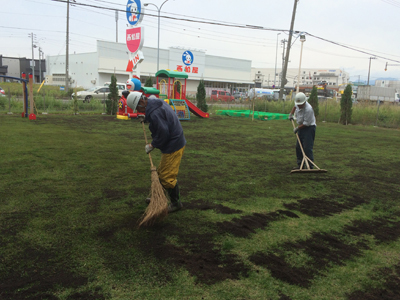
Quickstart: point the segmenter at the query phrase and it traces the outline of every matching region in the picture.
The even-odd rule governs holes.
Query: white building
[[[159,68],[163,69],[183,71],[188,73],[187,88],[187,94],[195,95],[200,79],[204,79],[207,94],[210,94],[212,89],[226,90],[231,92],[236,89],[246,91],[255,83],[252,77],[251,61],[247,60],[208,55],[202,50],[182,48],[178,47],[172,47],[168,49],[160,49]],[[102,41],[97,41],[97,52],[76,54],[69,54],[69,70],[70,86],[88,88],[102,85],[106,82],[111,81],[111,75],[114,74],[117,78],[117,82],[126,82],[129,78],[129,74],[126,70],[129,58],[126,44]],[[53,85],[65,85],[65,55],[46,56],[47,68],[46,84]],[[157,71],[157,48],[143,47],[144,61],[138,65],[136,73],[140,78],[143,84],[149,76],[154,78]],[[183,61],[185,51],[190,51],[193,57],[193,60],[190,66],[186,66]]]
[[[246,92],[250,88],[255,86],[265,88],[280,87],[281,68],[276,70],[276,77],[274,68],[257,68],[251,67],[252,62],[248,60],[209,55],[202,50],[177,47],[171,47],[167,49],[159,49],[159,65],[160,69],[183,71],[188,73],[187,88],[187,94],[192,96],[196,94],[200,79],[204,80],[207,94],[210,95],[213,89],[230,91],[232,94],[234,90]],[[102,86],[106,82],[110,82],[112,73],[117,77],[117,82],[127,82],[130,73],[126,71],[129,58],[127,44],[103,41],[97,41],[97,52],[69,54],[69,70],[70,86],[88,88],[95,86]],[[341,69],[314,69],[302,68],[301,73],[300,85],[312,85],[325,80],[329,85],[336,87],[349,82],[349,74]],[[65,55],[46,56],[46,84],[65,86]],[[143,47],[144,59],[135,72],[140,77],[143,84],[150,75],[154,79],[157,70],[157,48]],[[289,68],[286,75],[288,82],[284,88],[293,88],[297,86],[298,68]],[[184,54],[188,51],[192,54],[193,61],[188,67],[184,62]]]
[[[315,85],[322,81],[326,81],[329,86],[333,86],[337,87],[343,84],[349,83],[349,74],[341,69],[316,69],[302,68],[300,74],[300,85]],[[252,80],[262,88],[272,88],[274,85],[279,88],[281,83],[281,79],[282,69],[277,68],[276,73],[274,68],[252,68]],[[288,81],[284,88],[296,88],[298,80],[298,68],[288,68],[286,77]]]
[[[400,81],[396,80],[397,81],[393,80],[377,79],[379,80],[375,80],[375,86],[386,87],[395,88],[395,89],[400,91]]]

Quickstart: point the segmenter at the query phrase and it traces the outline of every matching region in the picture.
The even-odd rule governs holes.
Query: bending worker
[[[310,160],[314,162],[313,149],[314,142],[316,129],[316,121],[313,109],[311,105],[307,102],[307,98],[304,93],[301,92],[296,94],[295,99],[295,105],[292,109],[289,115],[289,119],[291,122],[294,118],[294,112],[296,115],[296,119],[298,126],[294,130],[295,135],[297,133],[302,145],[305,154]],[[299,169],[301,165],[303,159],[303,155],[298,141],[297,139],[296,147],[297,165],[299,165],[293,169]],[[310,168],[312,169],[314,165],[310,164]]]
[[[128,96],[127,102],[132,109],[145,114],[144,122],[149,123],[149,127],[153,141],[145,146],[145,150],[147,154],[156,148],[160,149],[162,154],[160,163],[157,169],[159,179],[162,185],[166,190],[169,196],[171,202],[168,208],[168,212],[174,212],[182,208],[182,204],[180,198],[179,186],[177,180],[181,159],[185,149],[186,141],[181,124],[176,114],[166,102],[157,98],[148,98],[139,92],[131,92]],[[152,199],[146,199],[147,202]]]

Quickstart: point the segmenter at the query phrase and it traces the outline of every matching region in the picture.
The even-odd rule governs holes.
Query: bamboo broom
[[[165,191],[159,180],[158,174],[156,168],[153,164],[150,152],[149,157],[151,165],[151,191],[150,196],[151,200],[142,217],[140,222],[139,227],[144,226],[150,226],[154,224],[158,220],[162,220],[168,213],[168,200],[165,194]],[[148,143],[144,123],[142,121],[144,135],[147,146]]]

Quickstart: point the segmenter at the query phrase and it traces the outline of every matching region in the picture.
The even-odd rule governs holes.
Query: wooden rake
[[[291,173],[326,173],[327,171],[328,170],[321,169],[310,159],[306,156],[299,137],[297,132],[296,131],[296,136],[301,149],[303,155],[303,159],[301,164],[300,169],[296,169],[291,171]],[[311,169],[309,163],[309,162],[313,164],[316,169]],[[295,125],[293,120],[291,120],[292,122],[293,128],[295,128]],[[305,163],[306,168],[304,170],[303,167]]]

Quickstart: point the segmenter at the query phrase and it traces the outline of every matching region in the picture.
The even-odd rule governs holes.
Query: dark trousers
[[[298,135],[302,145],[305,155],[312,161],[314,161],[313,150],[314,141],[315,137],[316,130],[316,126],[306,126],[308,127],[303,128],[298,131]],[[303,159],[303,155],[298,141],[297,139],[296,148],[297,163],[300,168]],[[314,166],[310,163],[309,163],[311,170]]]

